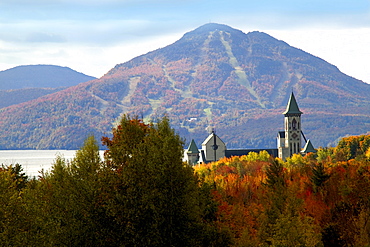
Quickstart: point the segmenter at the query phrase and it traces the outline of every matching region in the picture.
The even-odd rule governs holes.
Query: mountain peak
[[[207,23],[195,29],[194,31],[201,32],[214,31],[218,30],[223,31],[235,31],[237,30],[229,26],[224,24],[212,23]]]
[[[76,71],[71,69],[71,68],[53,65],[22,65],[13,68],[2,71],[0,71],[0,90],[20,89],[25,88],[47,88],[68,87],[76,85],[80,83],[95,79],[95,77],[89,76]]]
[[[220,31],[232,33],[242,33],[243,35],[243,32],[237,29],[235,29],[229,26],[224,24],[212,23],[207,23],[185,34],[184,37],[196,35],[202,35],[207,34],[211,32]]]

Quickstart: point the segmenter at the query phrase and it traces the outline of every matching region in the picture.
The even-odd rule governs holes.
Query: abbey
[[[311,141],[306,139],[301,129],[301,115],[304,114],[300,111],[293,92],[292,91],[286,110],[283,112],[284,116],[284,131],[279,131],[277,141],[278,157],[284,160],[288,157],[290,157],[294,154],[300,153],[305,154],[312,152],[316,152],[312,145]],[[301,149],[302,145],[302,136],[305,141],[305,145],[302,151]]]
[[[184,159],[191,164],[203,163],[207,163],[212,161],[216,161],[224,157],[239,156],[246,155],[251,152],[258,152],[265,150],[274,157],[278,157],[284,160],[294,154],[300,153],[304,155],[312,152],[316,152],[310,140],[306,139],[302,131],[301,118],[302,112],[300,111],[293,92],[292,92],[289,99],[286,110],[283,112],[284,116],[284,131],[279,131],[277,138],[277,149],[228,149],[223,141],[216,134],[213,129],[212,132],[201,145],[201,149],[199,149],[193,139],[185,152]],[[304,139],[305,144],[302,150],[302,143]]]

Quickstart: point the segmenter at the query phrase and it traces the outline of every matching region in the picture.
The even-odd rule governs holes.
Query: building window
[[[297,128],[297,121],[294,119],[293,118],[292,125],[293,130],[296,130]]]

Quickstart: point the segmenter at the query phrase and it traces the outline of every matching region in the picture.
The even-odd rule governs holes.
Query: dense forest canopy
[[[68,162],[62,157],[57,157],[50,172],[41,172],[39,177],[30,179],[22,171],[20,164],[0,168],[0,242],[1,246],[368,246],[370,241],[370,136],[353,136],[342,139],[336,148],[320,148],[316,154],[311,153],[305,156],[295,155],[285,161],[271,157],[266,151],[239,157],[224,158],[216,162],[191,167],[182,161],[183,141],[170,126],[167,118],[160,119],[157,123],[144,124],[141,119],[124,116],[110,137],[103,137],[102,142],[107,148],[103,160],[100,159],[98,143],[92,135],[86,139],[83,147],[77,151],[74,159]]]

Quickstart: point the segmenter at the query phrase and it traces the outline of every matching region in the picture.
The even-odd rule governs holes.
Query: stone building
[[[224,157],[240,156],[245,155],[251,152],[258,152],[265,150],[274,157],[278,157],[284,160],[294,154],[300,153],[304,155],[311,152],[316,152],[310,140],[306,139],[302,131],[301,118],[302,112],[300,111],[293,92],[292,91],[286,109],[282,114],[284,114],[284,131],[279,131],[277,138],[277,148],[267,149],[228,149],[223,141],[216,134],[214,129],[201,145],[201,149],[197,148],[196,143],[192,140],[187,150],[186,149],[184,159],[191,164],[203,163],[207,163],[212,161],[216,161]],[[304,139],[305,145],[302,150],[302,143]]]

